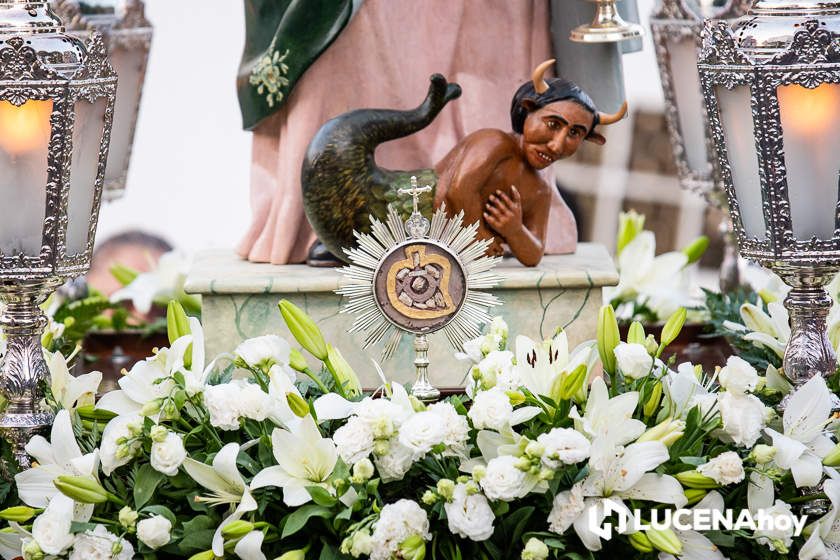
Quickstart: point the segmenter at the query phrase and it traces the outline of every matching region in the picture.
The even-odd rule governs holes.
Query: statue
[[[538,173],[556,160],[572,156],[585,139],[602,145],[605,140],[595,127],[615,123],[626,114],[626,103],[613,115],[600,114],[590,97],[574,83],[563,79],[544,79],[544,73],[555,61],[549,60],[536,67],[531,80],[520,87],[512,100],[510,113],[513,132],[484,128],[466,136],[432,169],[405,171],[385,170],[376,165],[374,153],[379,144],[414,133],[429,125],[446,104],[460,95],[460,86],[448,83],[440,74],[432,76],[428,95],[420,106],[411,111],[363,109],[343,114],[327,122],[313,138],[304,160],[301,177],[304,206],[308,219],[325,248],[335,256],[342,257],[341,249],[354,245],[353,230],[368,231],[370,214],[383,220],[388,203],[401,204],[397,191],[407,188],[411,175],[436,189],[424,201],[424,214],[443,205],[450,216],[463,211],[465,224],[479,222],[479,238],[494,240],[487,253],[501,256],[505,243],[517,259],[526,266],[536,266],[543,256],[553,188]],[[575,235],[574,219],[569,212],[566,227]]]

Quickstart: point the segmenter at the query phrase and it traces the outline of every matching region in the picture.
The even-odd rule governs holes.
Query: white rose
[[[272,401],[269,395],[260,388],[257,384],[248,382],[244,380],[239,380],[238,383],[241,390],[238,395],[238,412],[239,416],[255,420],[259,422],[263,421],[269,416],[272,406]]]
[[[465,484],[458,484],[454,490],[452,500],[443,506],[446,513],[450,532],[477,542],[483,541],[491,537],[494,531],[493,525],[495,516],[485,496],[480,493],[469,495]]]
[[[429,411],[424,411],[415,414],[402,424],[399,430],[399,442],[412,451],[417,458],[421,457],[430,451],[435,446],[443,442],[445,435],[445,426],[442,417]]]
[[[480,337],[464,342],[462,346],[464,352],[459,352],[455,355],[458,360],[465,361],[469,361],[475,364],[479,363],[482,359],[483,355],[481,351],[482,337]]]
[[[642,344],[621,342],[614,350],[615,355],[618,367],[626,378],[637,379],[647,376],[650,372],[654,362],[653,358]]]
[[[759,379],[759,375],[753,366],[738,356],[732,356],[728,358],[726,365],[720,370],[718,379],[721,386],[728,391],[741,394],[754,391],[757,385]]]
[[[338,452],[344,462],[349,465],[352,465],[367,457],[373,452],[374,444],[374,440],[373,435],[368,425],[361,419],[354,416],[348,420],[346,424],[337,429],[333,436],[333,441],[337,447]]]
[[[73,520],[74,504],[73,500],[62,494],[58,494],[51,499],[45,511],[34,520],[32,528],[32,535],[35,541],[43,552],[49,555],[60,555],[74,543],[74,537],[71,532],[71,524]]]
[[[159,442],[155,441],[152,445],[150,458],[151,466],[156,470],[168,476],[175,476],[187,456],[182,438],[177,433],[169,432],[163,440]]]
[[[511,501],[525,496],[529,489],[526,483],[526,473],[515,466],[517,458],[510,456],[500,456],[490,460],[486,467],[486,472],[479,482],[488,499],[493,500]]]
[[[72,552],[68,560],[131,560],[134,556],[134,550],[131,543],[112,534],[102,525],[97,525],[93,530],[77,535]],[[112,549],[116,546],[121,549],[116,555]]]
[[[372,537],[375,544],[370,556],[371,560],[388,560],[394,557],[401,543],[410,536],[417,535],[426,540],[431,540],[429,529],[430,524],[426,512],[413,500],[402,499],[395,503],[385,505],[379,515],[379,519],[375,522]]]
[[[136,413],[118,416],[110,420],[103,431],[99,455],[103,472],[107,477],[118,467],[128,464],[140,450],[142,443],[137,437],[142,429],[142,417]],[[118,443],[125,440],[130,440],[130,443]]]
[[[761,510],[765,515],[775,520],[785,517],[789,518],[787,525],[788,529],[783,530],[778,528],[779,524],[776,520],[771,525],[776,528],[770,530],[759,530],[755,531],[754,536],[758,543],[768,546],[771,550],[779,552],[783,554],[787,554],[793,541],[794,530],[794,518],[790,505],[780,500],[776,500],[774,506],[767,508]]]
[[[207,386],[204,391],[203,396],[204,404],[210,416],[210,422],[212,426],[225,430],[238,430],[240,426],[239,417],[239,401],[241,389],[236,383],[228,383],[219,385]]]
[[[165,517],[161,515],[156,515],[149,518],[141,520],[137,525],[137,536],[139,540],[149,547],[155,550],[166,545],[170,542],[171,538],[172,523]]]
[[[411,449],[404,446],[396,438],[390,442],[390,446],[388,452],[384,455],[375,457],[375,464],[378,472],[383,483],[401,480],[411,467],[414,461],[414,455]]]
[[[500,388],[494,388],[487,391],[480,392],[475,396],[474,401],[468,413],[468,417],[472,420],[473,426],[477,429],[490,429],[499,431],[510,424],[513,408],[507,395]]]
[[[242,341],[233,353],[249,366],[253,368],[258,368],[267,369],[276,364],[288,364],[290,357],[290,346],[285,340],[278,336],[274,335],[266,335]]]
[[[765,424],[765,406],[758,398],[752,395],[725,392],[718,395],[718,406],[723,424],[723,432],[737,445],[743,447],[752,447],[760,436]]]
[[[560,534],[565,533],[582,513],[585,508],[584,498],[581,483],[572,486],[571,490],[558,493],[555,497],[553,502],[553,506],[548,518],[549,525],[549,529],[553,532]]]
[[[591,445],[587,438],[572,428],[554,428],[550,432],[540,435],[536,441],[543,446],[545,450],[541,461],[547,468],[557,469],[562,465],[569,465],[581,462],[589,457]]]
[[[427,410],[432,413],[439,416],[443,420],[444,426],[444,433],[443,442],[447,447],[447,453],[456,454],[463,454],[466,450],[467,444],[469,437],[469,424],[466,417],[458,413],[452,404],[447,402],[439,402],[429,406]]]
[[[726,485],[738,483],[744,480],[745,474],[742,461],[739,455],[731,451],[723,453],[704,464],[697,467],[698,472],[712,479],[720,485]]]

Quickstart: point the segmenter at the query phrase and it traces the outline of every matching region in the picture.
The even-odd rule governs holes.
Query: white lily
[[[277,364],[283,364],[288,365],[290,356],[291,349],[287,341],[276,335],[266,335],[248,339],[239,344],[234,351],[234,355],[250,367],[268,369]]]
[[[111,297],[112,302],[131,300],[135,308],[142,313],[148,313],[155,300],[174,299],[182,292],[185,280],[190,268],[190,259],[175,250],[162,255],[159,260],[155,269],[149,272],[139,274],[130,284],[114,293]]]
[[[331,420],[345,419],[368,407],[372,401],[377,400],[367,396],[361,401],[350,401],[335,393],[329,393],[316,399],[313,405],[316,415],[320,422]],[[414,409],[407,392],[400,383],[390,383],[390,396],[386,399],[395,406],[391,407],[394,412],[393,421],[397,426],[410,416],[414,414]]]
[[[29,506],[37,508],[45,508],[53,497],[60,494],[53,482],[55,478],[62,475],[77,476],[94,476],[98,470],[98,453],[94,452],[83,455],[76,441],[69,413],[66,409],[57,413],[51,429],[50,441],[39,435],[34,436],[25,447],[27,453],[35,459],[37,466],[21,472],[14,477],[20,499]]]
[[[750,332],[743,337],[756,345],[766,347],[780,357],[784,357],[784,350],[790,337],[789,315],[787,309],[779,302],[769,302],[766,313],[759,307],[750,303],[743,304],[740,311],[741,316],[745,326]]]
[[[256,510],[258,505],[251,495],[243,477],[239,472],[236,463],[240,448],[239,444],[231,443],[224,446],[214,457],[212,466],[202,463],[191,458],[185,459],[183,466],[187,473],[199,484],[210,491],[212,495],[199,497],[200,500],[213,505],[227,505],[236,506],[233,512],[222,521],[213,537],[212,546],[213,552],[220,557],[224,556],[224,540],[221,534],[223,528],[229,524],[242,518],[246,513]]]
[[[26,538],[31,538],[31,534],[24,530],[16,523],[10,523],[9,529],[0,530],[0,555],[5,560],[14,560],[20,558],[23,544]]]
[[[64,410],[72,410],[77,406],[88,406],[94,404],[95,396],[102,379],[102,372],[93,372],[76,377],[71,375],[65,358],[60,352],[50,352],[44,349],[44,355],[50,374],[51,392],[55,400]]]
[[[585,364],[589,375],[597,360],[597,354],[594,341],[582,343],[569,354],[567,334],[562,330],[551,340],[536,342],[525,336],[517,336],[515,343],[516,353],[516,364],[514,368],[515,375],[530,392],[539,396],[549,396],[555,378],[565,372],[571,372],[580,365]]]
[[[199,321],[194,318],[189,318],[191,334],[179,338],[168,348],[160,349],[156,355],[136,363],[129,372],[118,381],[120,389],[106,393],[97,404],[97,408],[108,410],[121,415],[126,414],[139,413],[147,403],[169,396],[174,386],[174,381],[168,378],[180,371],[184,376],[187,393],[191,396],[203,390],[207,377],[215,365],[215,360],[205,368],[205,351],[203,330]],[[192,360],[189,369],[185,365],[184,360],[186,352],[191,348]]]
[[[698,531],[673,529],[682,544],[682,552],[676,556],[664,553],[659,553],[659,560],[673,560],[677,558],[681,560],[726,560],[726,558],[716,545]],[[723,512],[725,507],[723,497],[716,491],[711,491],[691,509],[699,511],[716,511]]]
[[[585,435],[592,441],[598,441],[604,447],[608,449],[618,445],[623,445],[638,438],[646,429],[645,423],[631,418],[638,404],[639,392],[629,392],[610,398],[606,384],[603,378],[598,377],[592,383],[587,401],[584,416],[580,415],[576,407],[572,407],[569,416],[575,420],[575,426],[577,430]]]
[[[699,404],[703,408],[704,403],[714,401],[715,397],[697,378],[694,367],[691,363],[684,363],[679,365],[676,372],[671,371],[663,379],[663,388],[665,396],[660,419],[668,417],[685,419],[692,408]]]
[[[681,484],[673,477],[648,472],[668,460],[669,454],[665,445],[658,441],[634,443],[626,447],[616,446],[609,452],[602,451],[595,455],[594,448],[598,446],[597,440],[593,445],[593,455],[590,459],[591,472],[583,482],[582,486],[583,494],[586,498],[583,511],[574,523],[575,531],[588,550],[596,551],[602,548],[600,537],[593,532],[590,521],[594,516],[598,525],[604,518],[606,499],[610,500],[619,507],[623,506],[623,499],[644,500],[670,504],[680,508],[687,502]]]
[[[283,488],[284,504],[295,508],[310,501],[311,497],[306,488],[310,486],[318,486],[329,489],[327,482],[332,474],[338,459],[338,453],[335,445],[331,439],[323,438],[312,416],[307,416],[292,430],[274,429],[272,433],[272,444],[274,456],[278,464],[267,468],[256,475],[251,483],[251,490],[270,486]]]
[[[765,432],[771,437],[777,452],[774,460],[779,467],[790,470],[797,487],[809,487],[818,485],[822,476],[822,459],[830,452],[834,445],[830,439],[822,433],[830,420],[832,408],[832,396],[823,378],[817,374],[791,395],[783,416],[783,434],[766,427]]]
[[[683,252],[670,252],[655,256],[656,244],[654,233],[650,231],[641,231],[628,243],[617,257],[617,263],[620,274],[619,283],[616,287],[605,287],[603,291],[604,302],[608,303],[618,298],[622,301],[639,300],[655,311],[660,318],[668,317],[681,306],[690,306],[690,294],[688,278],[685,269],[689,259]]]
[[[830,500],[832,505],[828,513],[813,524],[810,528],[811,534],[807,541],[799,551],[799,560],[840,560],[840,480],[831,477],[824,482],[823,490]],[[828,473],[836,478],[837,472],[832,469]]]
[[[238,541],[234,549],[234,553],[242,560],[266,560],[266,556],[261,549],[265,534],[261,531],[251,531]]]

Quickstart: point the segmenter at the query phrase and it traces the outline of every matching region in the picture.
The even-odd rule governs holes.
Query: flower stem
[[[323,394],[327,394],[330,392],[324,384],[319,378],[316,373],[311,370],[311,369],[307,367],[302,372],[313,381],[322,392]]]

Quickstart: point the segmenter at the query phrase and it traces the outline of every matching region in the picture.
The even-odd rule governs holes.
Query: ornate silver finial
[[[405,223],[405,230],[409,237],[415,239],[426,237],[430,228],[430,221],[422,215],[419,210],[419,197],[424,193],[432,191],[432,188],[429,184],[419,188],[418,180],[416,176],[411,176],[411,189],[398,189],[399,194],[408,195],[412,196],[413,200],[413,211],[410,217]]]

